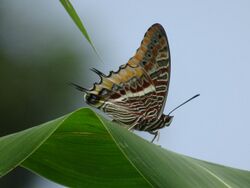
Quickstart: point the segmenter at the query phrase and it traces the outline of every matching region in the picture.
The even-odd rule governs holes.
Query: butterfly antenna
[[[69,85],[74,87],[78,90],[86,93],[88,90],[76,84],[71,82],[70,84],[69,82]]]
[[[198,94],[194,96],[182,103],[171,111],[170,111],[168,115],[169,115],[177,109],[185,104],[190,101],[199,96],[201,95],[199,94]]]

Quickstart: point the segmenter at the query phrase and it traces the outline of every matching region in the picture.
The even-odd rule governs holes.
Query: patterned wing
[[[101,78],[100,82],[94,84],[93,88],[86,92],[85,99],[87,103],[100,109],[117,121],[127,125],[133,126],[137,129],[141,129],[145,126],[155,121],[161,116],[165,105],[168,90],[170,75],[170,52],[167,37],[164,28],[159,24],[154,24],[147,31],[135,55],[129,60],[127,64],[121,65],[118,71],[116,72],[111,71],[109,75],[107,76],[95,69],[93,69]]]

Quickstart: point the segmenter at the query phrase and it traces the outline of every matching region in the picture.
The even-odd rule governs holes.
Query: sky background
[[[249,121],[250,91],[249,86],[250,76],[249,72],[250,68],[250,1],[244,0],[235,1],[229,0],[222,0],[200,1],[196,0],[182,1],[148,1],[114,1],[109,0],[103,1],[86,1],[74,0],[72,3],[83,22],[103,62],[99,60],[80,32],[69,17],[59,1],[42,1],[36,2],[29,0],[25,0],[21,2],[3,0],[5,10],[2,30],[8,31],[8,37],[2,38],[1,42],[5,52],[8,56],[13,57],[13,61],[17,61],[16,56],[28,54],[34,44],[41,44],[46,47],[41,35],[53,36],[49,40],[53,40],[57,45],[63,39],[68,50],[74,52],[75,56],[74,61],[80,65],[72,81],[80,84],[85,87],[90,87],[99,78],[88,69],[94,67],[107,74],[111,70],[117,70],[120,65],[126,63],[129,58],[133,56],[141,41],[147,29],[154,23],[160,23],[166,30],[170,46],[172,65],[170,85],[167,103],[164,110],[165,114],[185,100],[199,92],[201,96],[174,112],[174,119],[170,127],[165,128],[160,131],[160,140],[156,143],[170,150],[196,158],[237,168],[250,170],[250,139],[249,135],[250,129]],[[71,90],[70,109],[74,109],[84,106],[81,94]],[[60,187],[38,178],[31,187],[45,186]],[[32,32],[20,34],[15,28],[33,28]],[[9,45],[17,41],[26,41],[25,46]],[[138,133],[145,138],[150,140],[152,136],[145,133]],[[49,118],[53,119],[57,114],[53,113]],[[44,53],[39,47],[39,53]],[[26,40],[31,37],[35,40]]]

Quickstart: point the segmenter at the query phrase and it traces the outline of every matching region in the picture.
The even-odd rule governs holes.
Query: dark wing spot
[[[142,63],[144,66],[148,63],[146,61],[142,61]]]
[[[120,94],[123,95],[127,94],[126,93],[125,90],[120,90]]]
[[[147,55],[150,59],[151,55],[149,52]]]

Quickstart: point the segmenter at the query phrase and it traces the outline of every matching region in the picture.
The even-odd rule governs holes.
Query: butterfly
[[[73,84],[77,89],[85,93],[84,98],[86,103],[102,111],[112,118],[116,122],[129,127],[129,129],[147,132],[154,135],[152,143],[159,133],[159,129],[169,126],[173,120],[173,116],[162,114],[166,103],[170,79],[171,63],[169,45],[166,33],[163,27],[158,22],[149,28],[145,34],[140,46],[133,57],[129,59],[127,63],[120,66],[117,72],[112,71],[107,75],[94,68],[91,69],[100,76],[100,83],[95,83],[91,89],[86,89],[76,84]]]

